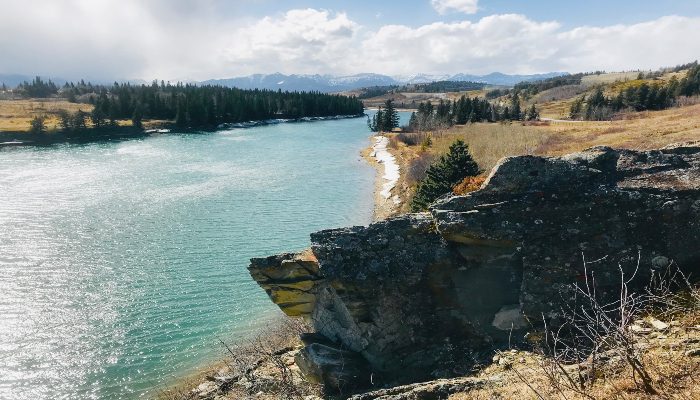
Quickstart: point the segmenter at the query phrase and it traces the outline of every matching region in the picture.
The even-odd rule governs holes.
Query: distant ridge
[[[518,82],[540,80],[568,74],[564,72],[554,72],[542,74],[524,75],[510,75],[497,72],[486,75],[472,75],[468,74],[442,75],[419,74],[407,76],[399,76],[393,77],[386,75],[368,73],[346,76],[320,75],[287,75],[278,73],[272,74],[258,74],[242,77],[206,80],[198,83],[236,87],[243,89],[298,90],[329,92],[339,92],[374,86],[386,86],[451,80],[452,81],[468,81],[481,82],[492,85],[514,86]]]
[[[197,84],[219,85],[244,89],[261,89],[291,91],[300,91],[339,92],[375,86],[385,86],[434,82],[439,81],[466,81],[481,82],[492,85],[512,86],[519,82],[539,80],[569,74],[564,72],[554,72],[542,74],[524,75],[511,75],[495,72],[487,75],[477,75],[467,74],[445,75],[418,74],[394,77],[380,74],[366,73],[345,76],[323,75],[301,75],[297,74],[287,75],[279,73],[269,74],[256,74],[247,76],[222,79],[213,79],[197,82]],[[15,74],[0,74],[0,82],[12,88],[25,81],[31,81],[35,76]],[[116,79],[119,83],[128,82],[137,85],[150,83],[143,80],[133,79]],[[51,76],[52,81],[58,85],[62,85],[69,80]],[[111,84],[115,81],[93,80],[93,84]]]

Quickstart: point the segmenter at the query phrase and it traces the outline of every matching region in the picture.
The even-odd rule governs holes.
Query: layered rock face
[[[651,275],[665,270],[671,263],[688,273],[700,274],[700,147],[677,147],[645,152],[596,148],[560,158],[525,156],[503,159],[478,192],[438,200],[428,213],[404,215],[362,227],[329,230],[311,234],[312,254],[286,255],[253,260],[249,271],[287,315],[309,318],[317,333],[305,339],[306,348],[299,355],[300,368],[333,389],[366,384],[376,378],[414,380],[455,374],[455,361],[467,359],[477,350],[498,346],[518,338],[547,319],[555,323],[563,305],[573,300],[574,286],[594,277],[600,299],[616,298],[623,274],[633,290],[647,284]]]

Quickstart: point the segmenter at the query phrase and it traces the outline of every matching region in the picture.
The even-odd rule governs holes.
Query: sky
[[[696,0],[381,0],[93,0],[0,0],[0,72],[77,79],[107,80],[126,79],[202,80],[264,73],[349,75],[368,72],[407,77],[418,73],[439,74],[503,72],[513,74],[651,69],[690,62],[700,58],[700,1]]]

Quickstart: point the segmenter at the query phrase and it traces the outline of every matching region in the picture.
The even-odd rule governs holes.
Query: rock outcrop
[[[311,252],[252,260],[251,274],[287,315],[306,317],[317,331],[305,341],[306,349],[300,353],[299,365],[306,374],[328,384],[329,389],[342,389],[384,379],[408,381],[453,376],[459,361],[479,358],[479,351],[516,340],[546,319],[556,323],[562,306],[573,299],[574,287],[594,275],[600,299],[617,295],[623,272],[633,290],[647,284],[651,275],[667,268],[671,263],[689,273],[700,274],[700,147],[680,146],[645,152],[598,147],[560,158],[525,156],[502,159],[478,192],[441,199],[426,213],[404,215],[365,226],[322,231],[311,235]]]

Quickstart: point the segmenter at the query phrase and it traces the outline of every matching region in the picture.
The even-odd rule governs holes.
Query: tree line
[[[380,106],[377,111],[372,117],[371,120],[368,116],[368,127],[373,132],[388,132],[399,126],[399,116],[393,104],[393,100],[390,99],[386,100],[384,109]]]
[[[451,102],[442,100],[435,106],[430,102],[420,103],[416,112],[412,113],[407,130],[412,131],[425,131],[432,130],[442,127],[448,127],[456,124],[461,125],[468,123],[533,120],[539,119],[539,113],[534,103],[526,110],[522,109],[519,95],[515,92],[503,103],[494,103],[478,97],[471,98],[465,95]]]
[[[375,86],[362,88],[358,96],[359,99],[368,99],[391,93],[409,92],[412,93],[433,93],[456,92],[474,90],[481,90],[487,85],[481,82],[463,81],[434,81],[434,82],[398,85]]]
[[[326,117],[340,115],[361,115],[364,109],[361,101],[354,97],[316,92],[287,92],[268,90],[247,90],[210,85],[174,84],[154,81],[151,85],[136,85],[115,82],[112,86],[94,85],[82,81],[78,84],[68,83],[59,91],[53,83],[37,79],[20,85],[20,91],[32,97],[44,97],[53,93],[75,102],[79,100],[95,106],[89,117],[94,126],[116,125],[118,120],[131,119],[138,128],[144,119],[173,121],[177,127],[190,128],[216,127],[221,124],[276,119],[296,119],[308,117]],[[67,130],[82,129],[82,121],[89,115],[79,112],[74,115],[60,115],[61,121],[66,120]]]
[[[635,111],[658,110],[666,109],[676,104],[678,97],[700,95],[700,66],[695,63],[693,67],[689,69],[685,77],[680,80],[674,76],[666,83],[644,83],[628,87],[614,96],[609,97],[605,95],[602,88],[597,88],[592,94],[576,98],[570,108],[570,118],[588,120],[609,120],[615,113],[626,110]]]

